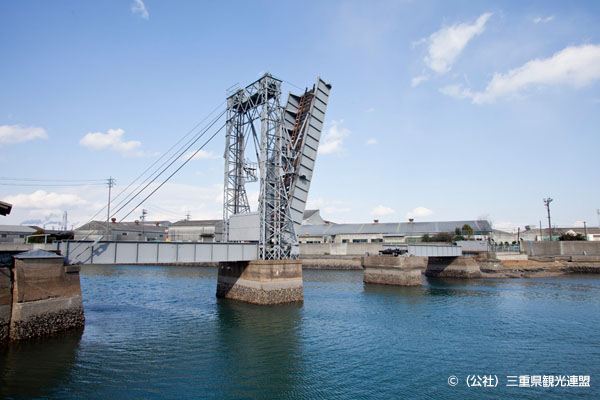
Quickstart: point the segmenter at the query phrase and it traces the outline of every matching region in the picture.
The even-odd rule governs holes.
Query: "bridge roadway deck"
[[[226,261],[246,261],[258,259],[258,243],[214,243],[192,242],[135,242],[101,241],[97,243],[90,241],[64,241],[56,243],[56,250],[60,250],[65,257],[65,264],[118,264],[122,265],[143,264],[208,263]]]
[[[95,242],[89,241],[63,241],[50,244],[5,244],[0,247],[0,251],[7,251],[15,254],[35,248],[42,248],[46,250],[60,250],[65,257],[65,264],[177,264],[200,263],[215,263],[223,261],[248,261],[258,259],[258,243],[242,243],[238,242],[222,243],[187,242],[154,242],[106,241]],[[402,249],[407,251],[407,255],[427,257],[457,257],[462,255],[461,246],[420,244],[400,244],[396,245],[384,244],[382,249]]]

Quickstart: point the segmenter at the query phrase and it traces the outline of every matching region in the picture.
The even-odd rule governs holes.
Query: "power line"
[[[0,177],[0,180],[16,181],[20,181],[43,182],[104,182],[107,180],[105,179],[48,179],[20,178]]]
[[[290,85],[293,86],[298,89],[304,91],[307,89],[305,88],[303,88],[289,81],[282,78],[277,77],[273,76],[273,78],[277,79]]]
[[[222,102],[214,109],[204,118],[199,122],[185,135],[180,139],[172,146],[162,155],[139,175],[139,176],[124,189],[117,194],[114,199],[118,198],[120,196],[124,193],[138,180],[143,176],[155,165],[180,143],[187,137],[203,123],[207,120],[219,109],[220,109],[225,102]],[[107,208],[107,206],[104,206],[94,214],[91,218],[86,224],[92,222],[97,215]],[[224,110],[210,126],[212,126],[225,112]],[[87,239],[91,235],[91,231],[90,233],[80,240],[80,242]],[[80,246],[77,246],[72,250],[74,251]],[[154,172],[149,175],[149,176],[153,176]],[[181,153],[177,158],[181,157]],[[117,204],[117,206],[122,203],[121,202]],[[209,127],[205,129],[209,129]],[[204,131],[202,135],[205,133]],[[164,165],[164,163],[160,166]],[[103,182],[106,180],[102,180]],[[139,187],[141,184],[137,186]],[[136,188],[134,191],[138,189]],[[128,196],[124,197],[127,198]]]
[[[187,137],[211,116],[225,104],[223,101],[199,122],[185,135],[181,138],[138,176],[128,185],[113,198],[113,202],[123,194],[143,176],[175,147]],[[169,161],[175,154],[153,172],[133,190],[130,194],[126,196],[120,201],[116,203],[115,208],[120,206],[126,199],[142,185],[157,171]],[[108,207],[105,205],[100,209],[90,218],[86,224],[91,222]],[[106,182],[104,178],[103,182]]]
[[[134,211],[141,205],[159,189],[167,182],[180,170],[201,150],[224,128],[227,124],[223,124],[210,138],[185,161],[174,171],[156,188],[147,196],[119,221],[120,222],[122,221]]]
[[[211,122],[209,126],[204,129],[202,133],[197,136],[185,149],[181,150],[177,156],[151,180],[140,190],[132,196],[130,196],[130,199],[118,208],[113,214],[113,216],[117,214],[143,192],[150,185],[155,181],[165,172],[187,151],[201,138],[205,135],[208,130],[224,115],[226,111],[223,111],[220,115]],[[193,153],[194,157],[208,142],[199,149]],[[186,164],[190,159],[188,159],[182,166]],[[182,168],[180,167],[175,171],[178,171]],[[221,127],[219,131],[223,128]],[[128,216],[131,212],[127,214]]]
[[[150,203],[146,203],[145,206],[151,210],[153,210],[157,213],[167,214],[168,215],[175,218],[181,218],[181,213],[178,213],[174,211],[155,205],[157,204]]]
[[[70,184],[28,184],[10,183],[6,183],[0,182],[0,186],[16,186],[37,187],[68,187],[85,186],[104,185],[104,183],[92,183]]]
[[[132,186],[153,167],[162,159],[168,154],[180,143],[202,124],[206,121],[218,110],[226,103],[222,102],[216,107],[205,117],[199,122],[185,135],[181,138],[164,153],[155,161],[148,167],[126,187],[115,196],[114,201],[118,198]],[[179,152],[177,151],[172,155],[162,164],[157,168],[155,172],[150,173],[148,177],[137,186],[132,192],[134,192],[142,185],[148,180],[148,178],[161,168]],[[123,202],[128,196],[127,196],[116,204],[116,207],[120,206]]]

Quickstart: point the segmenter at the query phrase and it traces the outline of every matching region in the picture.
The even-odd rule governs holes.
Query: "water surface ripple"
[[[339,399],[376,398],[460,399],[467,398],[499,399],[509,397],[530,399],[599,398],[600,369],[600,277],[578,276],[530,280],[458,280],[426,279],[422,287],[393,287],[362,284],[362,271],[304,271],[304,303],[263,307],[215,298],[216,268],[121,266],[84,266],[81,275],[86,321],[85,332],[73,332],[53,338],[7,346],[0,351],[1,395],[5,397],[74,398],[193,398],[244,399],[248,398]],[[590,375],[591,388],[506,388],[506,375],[552,375]],[[470,375],[494,374],[501,379],[497,388],[467,388],[465,378]],[[451,374],[460,378],[457,387],[450,387],[446,381]]]

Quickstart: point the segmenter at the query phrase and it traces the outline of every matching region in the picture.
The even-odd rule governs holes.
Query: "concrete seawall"
[[[529,256],[559,256],[563,255],[570,256],[600,256],[600,241],[544,241],[524,241],[521,246],[523,251]]]
[[[41,250],[34,250],[9,257],[15,260],[9,264],[6,254],[2,256],[3,261],[0,267],[0,342],[15,341],[49,335],[62,331],[75,328],[80,328],[84,326],[84,317],[78,266],[64,266],[64,257]]]

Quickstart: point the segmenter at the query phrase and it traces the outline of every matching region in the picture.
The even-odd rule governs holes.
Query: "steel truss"
[[[280,103],[281,93],[281,81],[268,74],[244,89],[238,90],[227,99],[227,128],[225,162],[224,207],[224,240],[228,241],[228,220],[231,215],[250,212],[247,196],[244,183],[257,179],[252,167],[244,158],[244,152],[251,135],[255,142],[256,148],[260,149],[257,158],[259,162],[260,182],[259,212],[260,216],[259,237],[259,258],[264,259],[286,259],[298,256],[291,251],[298,243],[290,211],[291,190],[296,172],[297,159],[299,154],[290,137],[290,131],[283,128],[283,110]],[[261,123],[260,142],[253,122],[259,119]]]

